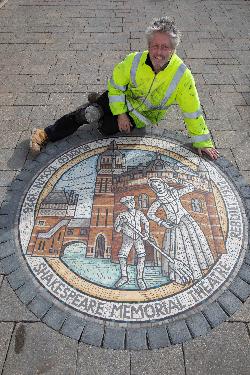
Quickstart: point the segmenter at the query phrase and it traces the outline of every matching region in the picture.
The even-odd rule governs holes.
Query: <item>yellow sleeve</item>
[[[209,131],[205,122],[200,104],[198,93],[196,88],[194,79],[189,69],[187,69],[178,87],[176,101],[180,108],[183,114],[185,124],[187,128],[188,134],[191,138],[193,145],[193,147],[198,148],[214,147]]]
[[[111,111],[113,115],[118,115],[124,113],[128,111],[126,103],[125,93],[127,90],[127,86],[130,81],[130,72],[133,60],[136,53],[131,53],[121,62],[117,64],[114,68],[113,72],[112,77],[108,82],[108,87],[109,103]]]

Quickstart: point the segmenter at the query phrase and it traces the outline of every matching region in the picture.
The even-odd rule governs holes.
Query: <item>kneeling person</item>
[[[166,17],[162,17],[152,21],[146,31],[148,51],[130,53],[124,60],[115,66],[112,76],[108,83],[108,90],[99,97],[94,98],[75,111],[57,120],[54,124],[44,129],[35,129],[32,134],[31,141],[31,149],[38,152],[46,141],[55,141],[63,138],[75,132],[84,123],[98,122],[100,132],[107,136],[120,132],[130,133],[134,127],[140,128],[156,124],[164,118],[169,107],[173,104],[178,104],[183,115],[188,134],[193,142],[193,147],[197,149],[199,154],[205,153],[212,159],[217,159],[218,153],[214,146],[204,120],[194,79],[191,72],[175,52],[180,40],[180,34],[173,22]]]

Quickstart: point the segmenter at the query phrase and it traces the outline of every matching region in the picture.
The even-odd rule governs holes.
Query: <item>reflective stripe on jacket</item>
[[[190,71],[179,57],[175,53],[171,58],[166,68],[156,74],[146,62],[148,51],[131,53],[121,62],[115,66],[112,77],[108,83],[110,109],[115,116],[124,113],[129,113],[138,128],[148,125],[156,124],[165,117],[167,109],[173,104],[178,104],[182,112],[186,126],[194,147],[213,147],[209,132],[203,117],[198,95],[193,77]]]

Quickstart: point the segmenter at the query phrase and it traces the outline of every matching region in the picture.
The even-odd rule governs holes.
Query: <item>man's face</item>
[[[131,210],[135,208],[135,201],[133,200],[131,200],[127,202],[126,203],[127,208]]]
[[[158,180],[154,180],[152,183],[152,185],[153,189],[157,192],[162,193],[165,191],[165,187],[162,181]]]
[[[152,35],[152,36],[149,42],[149,53],[150,59],[156,72],[159,72],[164,65],[168,62],[172,55],[174,51],[172,47],[170,36],[168,34],[161,32],[157,32]]]

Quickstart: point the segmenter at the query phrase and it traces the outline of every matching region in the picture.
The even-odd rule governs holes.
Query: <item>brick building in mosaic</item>
[[[118,214],[126,209],[120,202],[121,197],[128,195],[134,195],[136,203],[136,208],[141,210],[146,215],[149,207],[156,199],[156,194],[149,188],[148,179],[152,177],[158,177],[164,179],[169,185],[178,189],[182,188],[186,182],[191,182],[196,190],[181,197],[181,202],[184,207],[200,226],[206,237],[215,260],[220,254],[225,252],[224,238],[225,234],[222,229],[222,225],[215,198],[215,191],[210,179],[208,171],[201,167],[195,172],[186,167],[175,164],[171,164],[164,160],[158,155],[150,162],[133,167],[127,166],[125,155],[122,151],[118,150],[116,143],[112,142],[108,149],[99,156],[97,164],[97,172],[91,214],[90,219],[79,219],[75,217],[78,196],[72,191],[68,193],[64,191],[52,191],[41,203],[33,230],[28,249],[29,254],[44,256],[63,256],[66,245],[76,242],[83,242],[86,246],[86,257],[99,258],[109,258],[114,262],[118,262],[118,252],[121,246],[122,236],[114,230],[114,222]],[[145,243],[146,251],[146,265],[161,265],[161,255],[154,250],[150,245]],[[166,228],[158,226],[155,222],[150,221],[150,232],[161,249]],[[128,262],[133,265],[136,261],[135,252],[133,248],[129,255]]]
[[[82,242],[87,244],[89,223],[89,219],[81,219],[75,218],[76,208],[79,196],[72,191],[69,192],[52,190],[42,202],[39,208],[36,218],[28,248],[27,253],[38,256],[45,256],[54,257],[63,256],[65,247],[69,244],[76,242]]]

